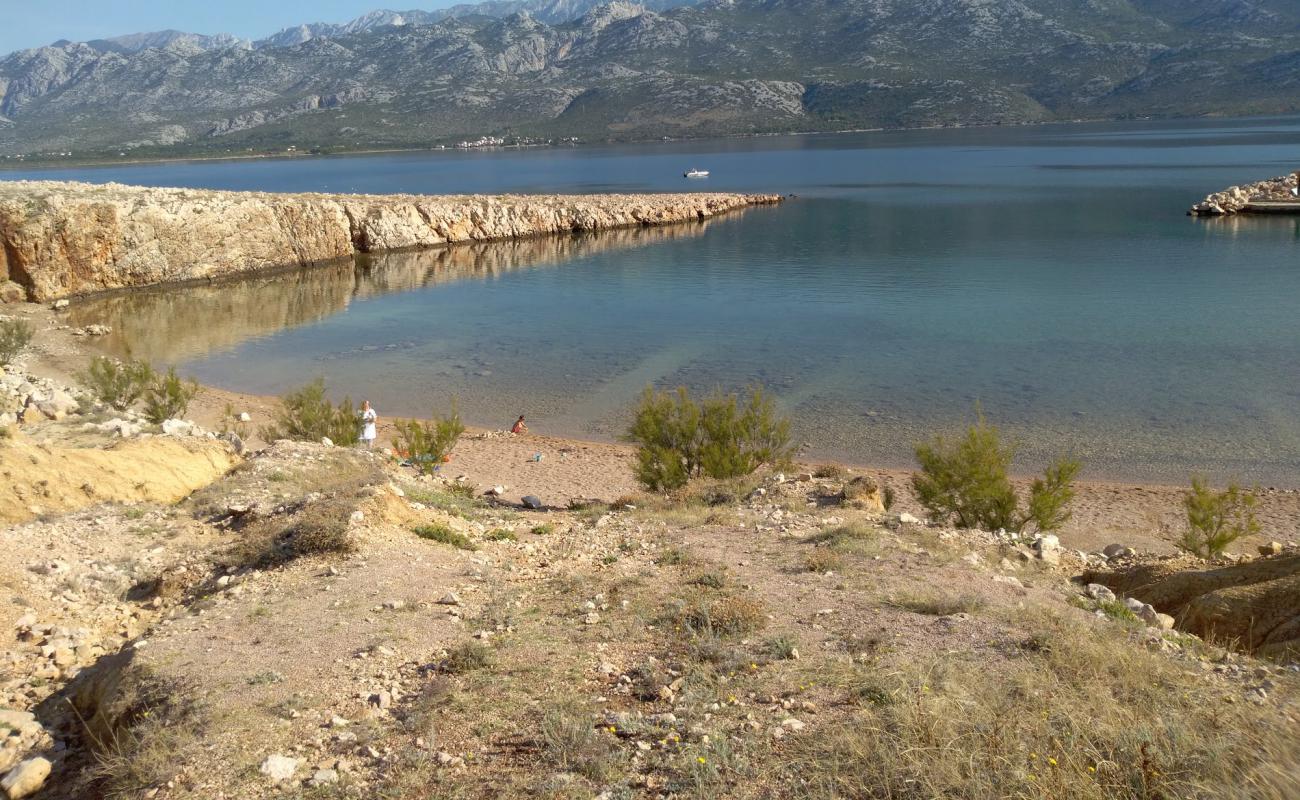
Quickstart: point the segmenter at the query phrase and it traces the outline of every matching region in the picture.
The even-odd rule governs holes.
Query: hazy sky
[[[60,39],[79,41],[138,32],[171,29],[208,34],[224,32],[247,38],[259,38],[291,25],[307,22],[343,22],[377,8],[430,9],[451,5],[454,0],[412,0],[387,4],[380,0],[0,0],[0,55],[18,49],[45,45]]]

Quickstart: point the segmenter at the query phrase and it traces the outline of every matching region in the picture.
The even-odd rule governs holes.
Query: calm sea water
[[[524,412],[536,431],[611,438],[624,426],[629,404],[644,385],[737,388],[757,382],[775,391],[812,455],[888,465],[909,464],[912,443],[935,432],[953,432],[972,418],[977,404],[1020,443],[1024,470],[1064,450],[1084,458],[1092,476],[1182,481],[1193,471],[1291,486],[1300,478],[1300,217],[1198,220],[1184,216],[1185,208],[1211,190],[1300,168],[1300,118],[830,135],[617,147],[161,165],[40,172],[28,176],[234,189],[390,192],[571,192],[703,189],[795,193],[797,199],[702,225],[391,255],[327,268],[208,286],[140,292],[81,305],[80,314],[115,326],[114,341],[219,386],[275,394],[322,374],[333,391],[371,399],[383,414],[425,414],[456,397],[470,422],[504,426]],[[691,165],[712,170],[706,182],[679,177]]]

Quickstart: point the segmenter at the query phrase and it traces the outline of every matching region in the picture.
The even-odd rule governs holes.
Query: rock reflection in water
[[[76,327],[100,322],[113,328],[99,343],[111,353],[146,359],[156,364],[169,364],[226,351],[243,342],[289,328],[314,323],[345,310],[353,300],[407,291],[453,281],[488,277],[516,270],[547,267],[612,250],[641,247],[665,241],[702,235],[710,223],[704,221],[673,226],[614,230],[605,232],[467,244],[429,249],[367,254],[321,266],[204,283],[155,287],[78,300],[69,310],[69,322]]]

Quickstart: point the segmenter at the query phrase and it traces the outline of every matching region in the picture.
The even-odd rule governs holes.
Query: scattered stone
[[[1098,602],[1112,602],[1116,600],[1116,596],[1112,590],[1101,584],[1092,583],[1087,585],[1086,590],[1087,595]]]
[[[335,784],[339,779],[338,773],[333,769],[319,769],[314,772],[312,777],[309,782],[311,786],[316,787]]]
[[[798,732],[802,730],[806,727],[807,724],[795,718],[787,718],[780,723],[784,729],[793,732]]]
[[[259,768],[260,772],[268,777],[275,783],[280,783],[292,779],[302,760],[275,754],[269,756],[264,760]]]
[[[1038,559],[1053,565],[1058,564],[1060,560],[1060,542],[1057,536],[1050,534],[1038,536],[1033,545],[1034,552]]]
[[[1108,545],[1102,550],[1102,554],[1109,559],[1125,557],[1133,555],[1134,551],[1128,547],[1118,543],[1113,543]]]
[[[194,435],[195,431],[195,425],[189,421],[178,419],[166,419],[161,424],[161,428],[164,435],[179,437],[184,437]]]
[[[1155,626],[1159,624],[1158,613],[1154,607],[1135,598],[1127,597],[1124,601],[1127,608],[1135,614],[1140,619],[1147,624]]]
[[[56,311],[64,310],[69,307],[70,302],[66,299],[60,299],[55,301],[52,305],[52,309]]]
[[[538,510],[543,507],[542,501],[536,495],[529,495],[522,497],[521,501],[524,506],[530,509]]]
[[[436,604],[450,606],[459,606],[462,602],[460,597],[453,591],[450,591],[438,600]]]
[[[1156,613],[1156,626],[1164,630],[1170,630],[1174,628],[1175,624],[1175,618],[1169,615],[1162,613]]]
[[[1018,588],[1024,588],[1022,582],[1014,576],[995,575],[992,579],[995,582],[1006,584]]]
[[[921,524],[921,520],[909,513],[905,512],[900,514],[898,519],[900,524]]]
[[[42,787],[51,773],[52,765],[50,761],[42,757],[36,757],[21,762],[6,774],[0,782],[0,788],[5,791],[9,800],[17,800],[35,793]]]
[[[439,752],[436,757],[440,766],[451,768],[460,767],[464,766],[464,759],[458,756],[454,756],[445,752]]]
[[[238,417],[239,421],[244,422],[252,422],[252,416],[247,412],[241,412]]]
[[[1271,542],[1258,546],[1258,552],[1262,555],[1267,556],[1280,555],[1283,551],[1283,546],[1280,542],[1272,541]]]
[[[321,446],[330,447],[334,446],[333,441],[328,437],[322,437],[320,441]]]

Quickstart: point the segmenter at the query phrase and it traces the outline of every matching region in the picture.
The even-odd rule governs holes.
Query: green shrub
[[[735,394],[714,393],[699,404],[692,400],[686,388],[680,386],[675,393],[654,391],[653,387],[646,387],[625,438],[638,445],[635,470],[638,480],[651,491],[679,489],[694,477],[705,476],[722,479],[747,475],[764,465],[784,466],[790,462],[795,449],[790,442],[790,424],[788,418],[778,417],[774,402],[756,386],[742,404]]]
[[[2,319],[0,323],[0,366],[8,366],[18,354],[31,340],[34,334],[33,328],[27,321],[19,319]]]
[[[473,551],[477,549],[473,542],[463,535],[444,525],[423,525],[413,529],[414,533],[421,538],[446,544],[465,550]]]
[[[173,366],[164,375],[155,375],[144,394],[144,411],[146,418],[155,424],[160,424],[166,420],[180,417],[184,415],[190,403],[199,390],[199,385],[195,380],[184,381],[177,374]]]
[[[979,414],[976,423],[956,442],[937,437],[930,443],[917,445],[915,452],[922,471],[913,475],[912,482],[917,498],[928,511],[932,520],[943,522],[951,521],[961,528],[1022,531],[1031,525],[1042,532],[1058,529],[1070,516],[1068,506],[1074,495],[1072,483],[1082,465],[1071,459],[1061,459],[1048,468],[1044,476],[1032,485],[1026,508],[1022,511],[1015,491],[1008,477],[1008,469],[1014,454],[1014,447],[1002,443],[999,432]]]
[[[125,362],[99,355],[92,360],[87,370],[81,376],[83,381],[99,400],[118,410],[127,410],[146,392],[156,375],[148,363],[142,360],[129,359]]]
[[[1223,491],[1217,492],[1207,486],[1202,478],[1194,477],[1191,490],[1184,498],[1188,526],[1177,546],[1191,553],[1206,558],[1220,555],[1229,544],[1243,537],[1257,534],[1260,529],[1253,510],[1258,500],[1254,492],[1242,489],[1234,482]]]
[[[308,385],[281,397],[281,406],[272,424],[261,429],[261,437],[268,442],[284,439],[316,442],[327,436],[335,445],[350,446],[358,443],[362,427],[361,419],[353,407],[350,398],[346,397],[338,406],[333,405],[325,395],[324,379],[319,378]]]
[[[451,451],[465,429],[453,399],[450,414],[444,418],[434,413],[431,423],[423,423],[417,420],[399,421],[395,424],[398,439],[395,443],[396,449],[405,454],[424,474],[432,474]]]
[[[489,541],[517,541],[517,535],[511,530],[502,528],[498,528],[490,531],[484,537]]]

